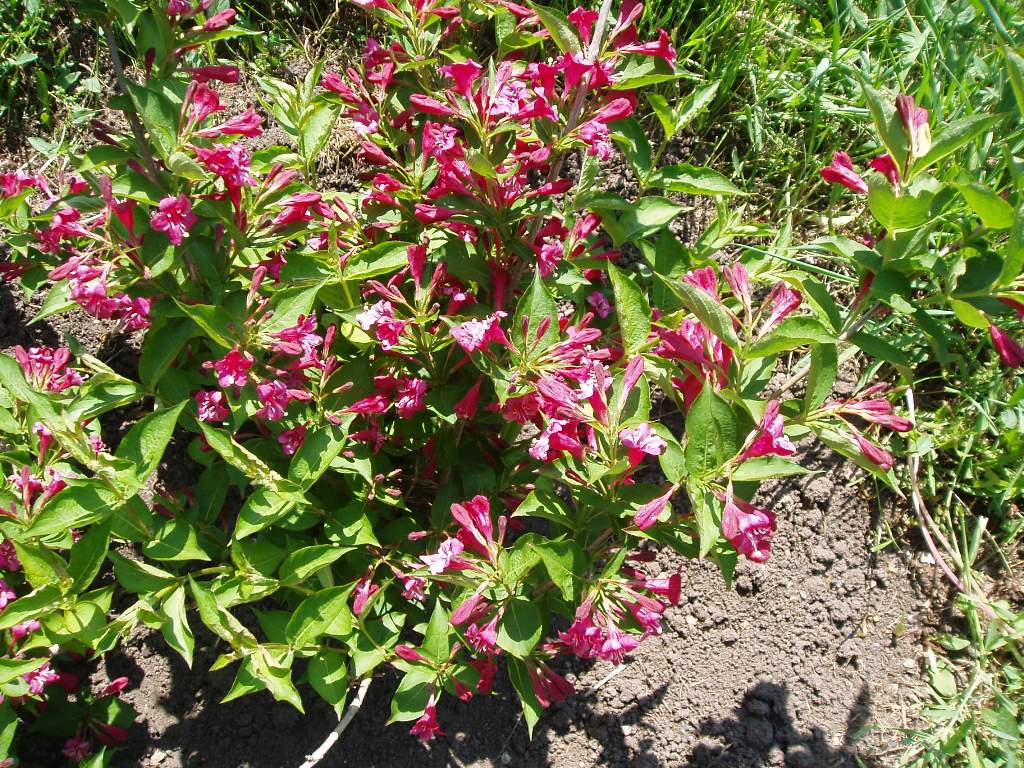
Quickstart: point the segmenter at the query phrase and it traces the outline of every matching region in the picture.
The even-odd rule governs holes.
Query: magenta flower
[[[838,150],[833,157],[832,164],[820,170],[820,175],[828,182],[841,184],[852,190],[861,194],[867,194],[868,188],[864,180],[853,168],[852,160],[848,154]]]
[[[19,623],[13,626],[10,631],[13,640],[16,642],[20,641],[32,633],[40,629],[41,625],[39,620],[31,619],[24,622]]]
[[[883,470],[888,470],[893,466],[894,462],[892,455],[866,438],[860,433],[855,431],[853,435],[861,455],[863,456]]]
[[[595,157],[602,161],[606,161],[610,159],[612,152],[612,146],[609,129],[604,123],[592,120],[582,125],[579,131],[580,140],[588,147],[587,151],[588,155]]]
[[[417,379],[405,379],[399,386],[395,403],[396,410],[400,419],[408,419],[414,414],[425,410],[424,397],[429,385],[425,380]]]
[[[723,268],[723,274],[735,298],[739,300],[744,310],[745,316],[749,320],[751,312],[751,291],[748,272],[741,262],[737,261]]]
[[[454,413],[457,418],[468,420],[474,418],[477,411],[480,392],[483,379],[479,379],[459,401],[454,408]]]
[[[29,384],[35,387],[58,393],[82,383],[82,378],[78,372],[68,368],[71,356],[69,348],[32,347],[26,350],[19,345],[14,347],[14,354]]]
[[[473,85],[484,69],[476,62],[470,59],[465,62],[448,64],[441,67],[441,72],[455,82],[455,90],[466,99],[472,99]]]
[[[462,560],[460,556],[464,549],[463,543],[458,538],[450,538],[442,542],[436,554],[421,556],[420,560],[426,565],[432,575],[438,575],[452,567],[458,567]]]
[[[0,569],[13,572],[21,569],[21,563],[17,555],[12,542],[9,540],[0,541]]]
[[[425,590],[427,583],[424,578],[416,576],[404,576],[402,579],[403,586],[402,597],[407,600],[416,602],[421,601],[425,598]]]
[[[802,303],[802,295],[797,290],[790,288],[784,281],[780,281],[773,286],[766,299],[762,309],[771,308],[770,314],[759,333],[764,334],[774,327],[797,308]]]
[[[215,14],[205,21],[202,27],[202,31],[207,32],[215,32],[224,30],[234,22],[236,16],[236,12],[234,8],[229,8]]]
[[[717,276],[713,267],[704,267],[684,274],[682,280],[687,283],[701,289],[716,300],[718,300],[718,287]]]
[[[766,404],[764,414],[757,428],[747,440],[748,446],[740,455],[739,461],[768,455],[787,456],[793,455],[796,451],[795,445],[784,435],[784,421],[779,412],[780,404],[778,400],[773,400]]]
[[[497,652],[497,627],[498,617],[496,613],[488,623],[481,627],[474,623],[470,624],[467,628],[465,634],[468,643],[477,653],[492,654]]]
[[[278,435],[277,439],[281,447],[284,454],[289,456],[294,455],[304,442],[307,434],[307,429],[306,425],[300,425],[284,431]]]
[[[200,130],[196,135],[205,138],[215,138],[223,136],[237,135],[254,138],[263,134],[262,123],[262,117],[250,106],[246,112],[231,118],[221,124]]]
[[[913,157],[921,157],[927,152],[931,145],[931,137],[929,123],[929,113],[926,109],[916,106],[913,97],[901,93],[895,100],[896,108],[903,124],[906,133],[910,141],[911,153]]]
[[[195,393],[194,398],[197,404],[198,418],[205,422],[221,422],[229,417],[230,411],[225,405],[226,399],[223,393],[215,390],[211,391],[202,390]]]
[[[671,44],[671,40],[667,32],[663,29],[658,29],[659,37],[657,41],[640,44],[625,45],[617,49],[619,53],[632,53],[659,57],[665,60],[669,64],[674,66],[676,59],[676,51]]]
[[[219,97],[219,93],[204,83],[196,83],[190,95],[189,108],[190,120],[196,124],[200,123],[212,114],[225,109]]]
[[[430,741],[437,735],[444,735],[436,719],[436,706],[433,693],[430,698],[423,714],[410,729],[410,734],[416,736],[425,743]]]
[[[372,582],[372,571],[363,576],[357,583],[353,591],[353,601],[352,608],[353,612],[356,616],[360,616],[365,609],[367,604],[374,594],[378,592],[380,587]]]
[[[238,83],[240,72],[237,67],[229,65],[209,65],[195,68],[187,69],[194,81],[198,83],[206,83],[210,81],[217,81],[229,84]],[[180,2],[187,2],[190,0],[177,0]]]
[[[912,422],[907,418],[895,415],[893,406],[886,398],[872,398],[859,401],[849,400],[842,403],[841,412],[850,413],[859,416],[867,421],[877,424],[897,432],[909,432],[913,427]]]
[[[194,150],[201,163],[212,173],[222,178],[229,190],[237,190],[244,186],[251,186],[255,183],[250,171],[250,156],[248,150],[238,142],[230,144],[221,144],[211,148],[195,147]]]
[[[191,204],[188,198],[183,194],[176,197],[168,196],[159,201],[158,210],[151,215],[150,222],[153,229],[165,233],[173,245],[181,245],[183,238],[187,236],[190,229],[194,226],[198,219],[192,212]]]
[[[92,745],[88,740],[81,736],[76,735],[68,739],[65,743],[62,750],[62,754],[72,762],[76,763],[80,763],[89,757],[92,753]]]
[[[657,456],[663,454],[667,447],[666,441],[654,432],[650,424],[645,422],[634,427],[621,430],[618,435],[623,444],[628,448],[628,455],[630,466],[636,466],[641,461],[644,455]]]
[[[257,395],[262,407],[256,411],[255,415],[270,421],[277,421],[284,417],[291,398],[287,386],[279,379],[257,384]]]
[[[170,17],[183,16],[191,16],[193,13],[192,0],[168,0],[166,12]]]
[[[900,179],[899,170],[891,155],[887,153],[876,157],[870,161],[869,167],[885,176],[893,187],[898,187]]]
[[[425,662],[428,660],[423,656],[413,647],[407,644],[400,644],[395,646],[394,651],[397,656],[405,661],[414,662]]]
[[[247,352],[242,352],[236,347],[230,351],[221,359],[211,364],[218,377],[218,383],[221,388],[232,386],[240,388],[245,386],[248,381],[247,373],[252,367],[254,358]]]
[[[294,325],[270,335],[277,340],[272,347],[274,351],[296,356],[307,358],[311,357],[324,339],[317,332],[317,318],[313,315],[299,315]]]
[[[655,524],[668,505],[671,498],[678,489],[678,484],[674,484],[663,494],[640,506],[636,511],[634,521],[637,527],[641,530],[645,530]]]
[[[772,538],[776,529],[776,517],[773,512],[755,507],[743,500],[733,496],[730,488],[725,503],[722,516],[722,532],[739,554],[754,562],[763,563],[769,558]]]
[[[13,601],[17,598],[16,594],[6,582],[6,581],[0,578],[0,612],[4,609]]]
[[[451,505],[451,514],[461,527],[457,537],[467,546],[488,557],[494,541],[494,536],[489,501],[485,496],[478,495],[469,501]]]
[[[1001,360],[1006,367],[1018,368],[1024,365],[1024,348],[1009,335],[993,324],[989,326],[989,330],[992,342],[999,354]]]
[[[586,298],[587,304],[591,306],[599,317],[603,319],[608,317],[612,310],[612,306],[608,299],[599,291],[595,291]]]
[[[500,325],[501,318],[506,317],[506,313],[500,311],[492,314],[485,318],[473,319],[451,327],[451,335],[468,354],[484,348],[491,342],[506,346],[511,345]]]
[[[457,114],[452,108],[436,99],[422,94],[413,94],[409,99],[411,107],[422,113],[433,115],[448,116],[453,116]]]
[[[529,665],[529,672],[532,686],[539,703],[543,708],[547,708],[553,703],[564,700],[575,693],[575,689],[569,681],[542,662],[537,661]]]

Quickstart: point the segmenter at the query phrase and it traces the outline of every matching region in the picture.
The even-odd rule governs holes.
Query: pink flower
[[[222,392],[214,390],[210,391],[201,390],[195,393],[194,397],[197,404],[198,418],[205,422],[218,422],[223,421],[229,417],[231,411],[225,406],[226,399]]]
[[[190,104],[190,119],[196,124],[200,123],[212,114],[225,109],[219,97],[219,93],[205,84],[197,83],[192,90]]]
[[[34,670],[23,675],[23,679],[28,683],[28,689],[30,694],[39,695],[43,693],[45,687],[59,680],[59,675],[50,668],[49,662],[44,662],[41,666]]]
[[[387,351],[397,346],[407,324],[406,321],[395,318],[393,306],[389,301],[381,300],[357,316],[356,321],[365,332],[375,327],[375,334],[383,349]]]
[[[754,562],[765,562],[769,557],[772,537],[776,529],[776,515],[769,510],[756,508],[747,502],[732,495],[730,487],[725,503],[722,516],[722,532],[739,554]]]
[[[893,187],[898,187],[900,178],[899,170],[891,155],[885,154],[876,157],[870,161],[869,167],[879,172],[885,176]]]
[[[704,267],[684,274],[683,281],[700,289],[718,301],[718,287],[717,276],[713,267]]]
[[[6,608],[8,604],[9,604],[17,598],[16,594],[4,580],[0,578],[0,611]]]
[[[193,12],[192,4],[192,0],[168,0],[166,12],[170,16],[191,16]]]
[[[780,281],[773,286],[766,299],[761,311],[767,308],[771,307],[771,313],[759,332],[763,334],[770,330],[796,309],[802,303],[802,295],[797,291],[791,288],[784,281]]]
[[[450,116],[454,116],[456,113],[452,108],[434,98],[420,94],[414,94],[409,98],[410,106],[422,113],[433,115]]]
[[[402,577],[403,587],[402,595],[406,600],[413,601],[422,601],[425,597],[425,590],[427,583],[424,578],[416,576],[406,576]]]
[[[162,199],[159,204],[158,211],[152,214],[150,220],[151,225],[154,230],[164,232],[173,245],[180,245],[198,219],[192,212],[191,204],[188,198],[183,194],[176,197],[169,196]]]
[[[868,188],[862,177],[854,171],[852,161],[848,154],[838,150],[833,157],[832,164],[821,169],[820,173],[823,179],[831,183],[839,183],[860,194],[867,194]]]
[[[842,412],[854,414],[866,420],[897,432],[909,432],[913,427],[913,423],[907,418],[895,415],[892,404],[884,398],[872,398],[859,401],[845,401],[840,409]]]
[[[916,106],[913,97],[903,94],[896,97],[895,104],[911,146],[911,154],[915,157],[921,157],[927,152],[931,145],[931,138],[929,124],[929,110]]]
[[[671,44],[671,40],[667,32],[663,29],[658,29],[659,37],[657,41],[643,44],[638,44],[626,45],[618,48],[618,53],[632,53],[659,57],[665,60],[669,65],[674,65],[676,58],[676,52]]]
[[[784,421],[779,412],[780,404],[778,400],[772,400],[767,404],[762,418],[757,428],[747,440],[749,446],[740,454],[739,461],[768,455],[789,456],[796,452],[795,446],[783,433]]]
[[[222,136],[237,135],[254,138],[263,134],[262,123],[262,117],[250,106],[244,113],[237,115],[218,125],[200,130],[196,135],[205,138],[216,138]]]
[[[353,613],[357,616],[361,615],[365,609],[367,604],[372,596],[378,592],[380,587],[372,582],[372,571],[363,576],[357,583],[353,591],[353,603],[352,607]]]
[[[417,203],[414,207],[414,214],[417,220],[424,226],[451,218],[454,215],[460,213],[459,209],[454,209],[421,203]]]
[[[82,383],[82,378],[77,372],[68,368],[71,355],[69,348],[32,347],[26,350],[19,345],[14,348],[14,354],[29,384],[38,388],[58,393]]]
[[[639,529],[645,530],[655,524],[668,505],[671,498],[678,488],[678,484],[674,484],[663,494],[640,506],[635,513],[634,522]]]
[[[854,438],[856,442],[860,453],[863,456],[883,470],[888,470],[893,466],[894,460],[891,454],[873,443],[858,432],[854,432]]]
[[[198,83],[204,83],[214,80],[230,84],[237,83],[239,79],[240,73],[237,67],[229,65],[210,65],[185,70],[191,74],[193,80]],[[186,5],[191,0],[176,0]]]
[[[276,341],[273,346],[274,351],[305,358],[311,357],[319,346],[325,339],[316,332],[317,326],[317,318],[312,315],[299,315],[295,324],[271,335]]]
[[[575,688],[568,680],[543,663],[538,662],[529,666],[531,683],[538,701],[544,709],[553,703],[564,700],[575,693]]]
[[[454,408],[454,413],[457,418],[464,419],[471,419],[475,417],[477,410],[479,395],[483,379],[479,379],[459,401]]]
[[[211,32],[222,31],[232,24],[236,16],[236,10],[229,8],[212,15],[203,25],[201,29],[205,32]]]
[[[277,439],[285,455],[292,456],[301,447],[306,437],[307,431],[306,425],[300,425],[284,431],[278,435]]]
[[[743,264],[737,261],[727,266],[723,269],[723,274],[733,294],[740,302],[744,309],[745,315],[749,319],[751,308],[751,292],[748,273]]]
[[[443,731],[440,728],[436,719],[436,707],[433,695],[432,694],[423,714],[410,729],[410,734],[416,736],[425,743],[430,741],[437,735],[443,735]]]
[[[223,388],[232,386],[241,388],[245,386],[248,380],[247,372],[251,369],[253,362],[252,356],[246,352],[242,352],[236,347],[229,352],[225,357],[213,363],[212,366],[218,376],[218,385]]]
[[[505,346],[511,345],[500,325],[500,320],[506,316],[505,312],[498,311],[483,319],[473,319],[451,327],[451,335],[468,354],[484,348],[492,342]]]
[[[992,342],[1000,356],[1002,363],[1008,367],[1014,368],[1018,368],[1024,365],[1024,348],[1009,335],[993,324],[989,326],[989,330]]]
[[[414,414],[425,410],[424,397],[429,385],[425,380],[417,379],[406,379],[399,386],[395,403],[396,411],[401,419],[408,419]]]
[[[486,625],[480,627],[475,623],[470,624],[467,628],[465,634],[468,643],[477,653],[494,654],[497,650],[497,625],[498,617],[496,614]]]
[[[262,407],[256,411],[255,415],[270,421],[277,421],[284,417],[290,400],[290,396],[287,386],[279,379],[257,384],[257,395]]]
[[[15,625],[10,629],[13,640],[18,641],[23,639],[33,632],[37,631],[41,626],[40,621],[31,619]]]
[[[667,598],[671,605],[678,605],[681,595],[681,574],[677,572],[666,578],[647,579],[643,585],[647,590],[654,594]]]
[[[457,566],[461,560],[460,556],[464,549],[463,543],[458,538],[450,538],[443,541],[436,554],[421,556],[420,560],[426,565],[432,575],[439,575],[454,565]]]
[[[564,244],[560,240],[552,239],[548,239],[541,244],[537,252],[538,258],[538,265],[542,276],[547,277],[553,272],[557,265],[564,258]]]
[[[634,427],[620,430],[618,435],[623,444],[629,449],[629,461],[631,466],[636,466],[642,459],[644,455],[657,456],[663,454],[667,447],[666,441],[654,432],[650,424],[645,422]]]
[[[244,186],[251,186],[255,183],[250,171],[250,156],[248,151],[242,144],[236,143],[217,145],[213,148],[195,147],[194,150],[201,163],[212,173],[222,178],[228,190],[237,190]]]
[[[0,541],[0,569],[13,572],[21,569],[21,563],[17,555],[12,542],[9,540]]]
[[[88,758],[92,752],[92,746],[90,742],[83,737],[77,735],[68,739],[65,743],[62,750],[62,754],[72,762],[79,763]],[[171,0],[172,3],[177,0]]]
[[[130,682],[127,677],[122,676],[114,679],[107,684],[102,691],[101,696],[107,696],[116,695],[123,691],[128,687]]]
[[[54,441],[54,436],[42,422],[35,422],[31,431],[38,436],[39,454],[42,459],[49,447]]]
[[[590,121],[580,127],[580,138],[588,148],[588,155],[596,157],[603,162],[611,159],[612,147],[609,130],[605,124],[598,121]]]
[[[448,64],[441,67],[441,72],[454,81],[456,91],[467,99],[472,99],[473,85],[483,71],[481,65],[470,59],[465,62]]]
[[[468,546],[475,544],[477,549],[483,553],[487,553],[494,541],[493,529],[490,511],[489,501],[485,496],[477,495],[472,500],[462,503],[452,504],[450,510],[453,517],[462,527],[460,531],[459,539]],[[462,532],[466,532],[467,536],[463,537]]]
[[[423,656],[414,648],[410,645],[406,644],[400,644],[395,646],[394,650],[396,655],[403,660],[411,662],[425,662],[428,660]]]
[[[600,291],[595,291],[588,296],[586,300],[587,304],[591,306],[599,317],[603,319],[608,317],[612,309],[612,305],[604,295]]]

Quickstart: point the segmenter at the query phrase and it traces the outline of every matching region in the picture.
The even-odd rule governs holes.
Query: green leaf
[[[328,424],[309,432],[302,445],[293,456],[289,469],[289,479],[305,490],[310,488],[326,471],[345,445],[347,435],[341,428]]]
[[[404,242],[388,241],[373,246],[367,249],[353,254],[346,263],[342,271],[342,277],[347,281],[361,281],[369,278],[391,273],[408,264],[407,247],[411,244]]]
[[[931,217],[931,209],[937,190],[930,186],[920,186],[916,188],[906,187],[899,196],[886,179],[877,174],[868,178],[868,206],[872,214],[879,223],[891,233],[915,229],[926,223]]]
[[[686,97],[675,107],[674,128],[671,133],[678,133],[688,126],[696,117],[706,111],[716,97],[721,81],[716,81],[698,89]]]
[[[579,543],[570,539],[563,541],[543,541],[533,544],[533,548],[538,552],[552,582],[559,590],[566,601],[575,604],[579,601],[583,587],[583,578],[590,566],[589,558]]]
[[[649,236],[657,232],[674,220],[685,208],[663,197],[651,196],[645,196],[637,204],[626,209],[619,222],[622,236],[617,240],[616,244]]]
[[[299,150],[307,166],[311,166],[324,148],[330,137],[341,108],[325,102],[310,109],[303,120],[299,137]]]
[[[40,667],[48,661],[46,657],[23,659],[0,658],[0,685],[5,685]],[[5,753],[0,753],[0,757],[3,757]]]
[[[531,516],[541,518],[572,529],[574,520],[573,516],[559,497],[549,491],[540,488],[530,492],[513,514],[513,517]]]
[[[527,658],[539,641],[542,633],[543,621],[540,611],[535,603],[523,597],[515,597],[506,604],[506,609],[499,623],[497,635],[497,645],[517,658]]]
[[[109,551],[108,557],[112,563],[117,581],[125,590],[138,594],[144,594],[156,592],[168,586],[176,580],[175,575],[143,561],[132,560],[115,551]]]
[[[983,330],[987,330],[990,324],[985,314],[968,302],[956,299],[949,299],[950,306],[959,321],[967,326]]]
[[[684,73],[682,69],[677,70],[660,57],[636,55],[629,58],[626,64],[616,72],[613,88],[616,91],[629,91],[653,84],[675,80],[681,77]]]
[[[732,475],[733,480],[737,482],[759,481],[773,478],[794,476],[808,474],[808,470],[796,463],[777,456],[762,456],[745,461],[736,468]]]
[[[811,360],[803,407],[804,413],[808,413],[823,403],[832,392],[838,373],[838,351],[836,345],[831,343],[813,345],[811,349]]]
[[[172,518],[164,522],[156,532],[153,539],[143,545],[143,553],[156,560],[177,562],[192,560],[210,561],[210,557],[199,545],[195,529],[185,520],[181,518]]]
[[[541,22],[550,34],[552,39],[563,53],[579,54],[583,51],[579,35],[577,30],[560,11],[546,6],[530,2],[529,6],[536,12]]]
[[[745,351],[746,356],[752,358],[763,357],[794,349],[811,344],[835,344],[837,340],[833,332],[817,319],[810,316],[787,317],[765,337],[751,344]]]
[[[525,663],[515,658],[508,658],[507,663],[510,680],[522,704],[524,717],[528,730],[528,735],[532,738],[533,729],[543,713],[543,709],[535,693],[529,671]]]
[[[309,660],[307,676],[310,684],[317,693],[329,704],[334,708],[336,713],[340,716],[347,697],[347,671],[345,655],[339,650],[332,648],[323,648]]]
[[[729,459],[736,455],[740,446],[739,426],[737,418],[729,404],[716,393],[711,385],[706,382],[703,390],[693,403],[686,417],[685,428],[686,443],[684,449],[687,467],[691,475],[702,476],[718,469]]]
[[[163,604],[164,620],[160,628],[165,641],[180,654],[191,669],[194,650],[194,637],[188,622],[186,612],[186,599],[185,588],[183,584],[172,591]]]
[[[64,532],[103,520],[117,513],[121,507],[121,502],[113,492],[105,488],[97,480],[86,480],[70,485],[52,498],[24,532],[23,537],[43,537]]]
[[[624,273],[610,261],[607,266],[613,289],[615,301],[615,308],[620,325],[623,344],[627,358],[632,358],[646,345],[651,326],[651,309],[643,292],[632,277]]]
[[[109,545],[110,527],[109,523],[90,527],[78,541],[73,544],[70,555],[70,562],[68,572],[72,580],[72,590],[76,595],[90,588],[106,558]]]
[[[728,314],[718,299],[712,296],[702,289],[682,281],[674,281],[670,285],[679,297],[685,307],[694,315],[724,343],[734,350],[740,350],[740,341],[734,329],[732,317]]]
[[[737,187],[725,176],[709,168],[683,164],[677,164],[660,168],[647,179],[647,186],[674,192],[698,195],[730,196],[747,194]]]
[[[278,574],[282,584],[300,584],[322,568],[330,565],[344,554],[345,550],[340,547],[329,544],[322,544],[302,548],[291,553],[284,561],[281,566]]]
[[[71,578],[68,571],[68,565],[61,556],[54,551],[40,545],[26,544],[14,542],[13,546],[21,563],[23,573],[32,587],[37,589],[54,584],[60,586],[62,592],[66,592],[71,584]]]
[[[979,217],[986,228],[991,229],[1008,229],[1013,225],[1015,216],[1014,210],[1011,205],[989,188],[977,182],[966,184],[959,184],[957,188],[967,203]]]
[[[157,469],[186,401],[183,401],[176,406],[152,413],[136,423],[118,445],[116,456],[131,463],[131,469],[116,473],[125,497],[134,495]]]
[[[1013,226],[1004,249],[1004,265],[998,281],[998,286],[1007,286],[1013,283],[1020,275],[1024,266],[1024,208],[1019,208],[1016,212]]]
[[[180,110],[180,103],[174,95],[167,81],[152,79],[144,85],[127,82],[126,85],[137,113],[145,126],[161,158],[167,160],[178,146],[178,126]]]
[[[238,331],[230,315],[224,307],[200,304],[190,304],[175,298],[176,305],[206,333],[208,337],[222,347],[232,349],[237,343],[235,337]]]
[[[350,585],[333,587],[322,590],[305,599],[295,610],[286,628],[286,636],[293,647],[300,648],[313,643],[328,631],[344,634],[350,631],[353,625],[353,617],[348,604],[348,599],[352,589]]]
[[[284,665],[274,658],[266,648],[261,646],[253,656],[253,670],[276,700],[289,703],[303,713],[303,708],[301,698],[291,679],[291,656],[287,656],[288,666]]]
[[[532,359],[552,346],[558,340],[558,311],[554,300],[544,283],[539,270],[536,270],[530,291],[524,292],[517,306],[510,332],[513,342],[528,359]],[[547,327],[538,341],[537,336],[541,321],[547,318]],[[520,335],[524,317],[528,326],[525,341]]]
[[[309,286],[296,286],[285,288],[275,293],[270,305],[273,315],[265,324],[261,324],[261,330],[264,335],[268,336],[295,325],[300,315],[309,316],[318,293],[323,285],[322,281]]]
[[[214,594],[189,576],[190,587],[203,623],[212,631],[231,645],[234,650],[247,649],[254,649],[258,644],[254,635],[246,628],[228,611],[219,604]]]
[[[203,422],[198,423],[209,445],[232,466],[240,471],[254,483],[265,486],[280,496],[297,503],[305,503],[305,498],[297,486],[266,465],[260,458],[234,440],[230,434],[223,430],[215,428]]]
[[[427,626],[421,650],[425,652],[428,657],[439,663],[444,663],[448,661],[451,650],[451,642],[452,628],[448,614],[440,600],[436,600],[430,620]]]
[[[617,143],[631,165],[638,178],[644,178],[651,170],[653,150],[643,128],[635,117],[631,116],[611,124],[614,129],[611,135],[612,139]]]
[[[388,722],[408,722],[419,718],[423,713],[428,703],[431,689],[438,675],[434,670],[417,667],[408,671],[400,682],[391,703],[391,712]]]
[[[247,498],[237,517],[233,537],[237,540],[247,537],[263,529],[288,515],[295,507],[294,501],[266,488],[258,488]]]
[[[8,605],[0,615],[0,630],[8,629],[13,626],[26,620],[43,616],[52,611],[57,607],[61,594],[57,586],[49,585],[36,590],[19,598]]]
[[[138,365],[139,375],[142,383],[151,388],[155,386],[163,375],[167,371],[190,338],[196,334],[196,324],[188,319],[177,319],[168,322],[159,328],[147,334]]]
[[[672,139],[676,132],[676,117],[674,112],[663,95],[656,93],[646,93],[646,97],[661,125],[666,139]]]
[[[702,560],[713,549],[720,537],[720,519],[719,503],[712,492],[703,486],[696,483],[687,483],[687,493],[690,498],[700,544],[698,556]]]
[[[1007,46],[1003,46],[1002,51],[1006,60],[1010,83],[1017,105],[1019,114],[1024,117],[1024,59],[1013,50]]]
[[[914,163],[914,169],[915,173],[925,169],[972,141],[993,126],[1001,119],[1002,115],[988,115],[977,114],[970,115],[948,124],[934,137],[931,147],[925,155]]]

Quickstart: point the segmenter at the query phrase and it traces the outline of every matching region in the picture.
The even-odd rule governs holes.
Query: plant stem
[[[159,173],[146,136],[145,131],[134,108],[124,110],[132,129],[136,143],[140,149],[150,180],[159,186]],[[126,98],[131,99],[122,63],[112,28],[108,22],[103,22],[102,29],[108,47],[119,90]]]
[[[363,679],[355,695],[335,729],[329,734],[324,741],[315,751],[308,755],[305,761],[301,764],[300,768],[312,768],[320,762],[337,741],[360,709],[367,690],[373,678],[368,677]]]

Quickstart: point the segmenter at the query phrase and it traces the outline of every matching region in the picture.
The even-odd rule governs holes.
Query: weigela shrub
[[[218,636],[224,651],[213,667],[239,666],[227,700],[262,689],[301,709],[300,681],[341,711],[350,684],[387,664],[402,673],[391,714],[426,741],[438,733],[437,700],[486,694],[503,662],[532,729],[543,708],[573,692],[556,668],[559,654],[619,662],[647,636],[661,632],[662,613],[679,599],[683,574],[657,572],[649,542],[716,562],[729,580],[739,556],[764,563],[780,521],[752,501],[761,480],[799,474],[794,441],[812,432],[891,484],[893,457],[878,443],[878,430],[908,431],[880,384],[831,400],[841,344],[857,342],[867,289],[845,315],[815,275],[764,255],[722,265],[714,256],[738,234],[763,234],[720,205],[720,219],[695,246],[681,244],[668,226],[683,209],[676,193],[730,196],[741,191],[709,168],[659,164],[668,141],[706,106],[713,90],[702,89],[677,105],[649,96],[664,139],[655,149],[636,115],[640,88],[677,77],[669,36],[637,40],[638,3],[568,14],[502,0],[490,8],[372,0],[363,4],[382,21],[389,39],[369,41],[358,63],[342,72],[314,70],[299,84],[264,77],[267,106],[292,146],[254,146],[267,115],[225,108],[239,69],[211,57],[215,42],[244,32],[230,11],[175,0],[159,8],[124,2],[85,9],[133,45],[142,83],[119,76],[122,126],[93,123],[96,145],[75,159],[75,173],[61,178],[5,173],[1,209],[10,255],[2,270],[28,292],[47,291],[40,317],[77,308],[142,340],[136,380],[123,378],[89,355],[36,347],[0,360],[0,427],[6,435],[1,629],[9,635],[0,714],[10,723],[33,714],[55,683],[53,648],[76,654],[107,651],[140,625],[156,629],[191,664],[197,619]],[[356,132],[364,189],[347,194],[318,186],[315,163],[340,118]],[[60,722],[69,758],[109,759],[92,747],[99,720],[84,694],[75,715]],[[604,168],[622,153],[638,180],[640,193],[630,199],[605,191]],[[102,441],[104,415],[133,404],[149,411],[111,448]],[[804,397],[770,382],[795,351],[810,352]],[[839,157],[826,176],[871,195],[879,188]],[[921,131],[889,123],[904,144]],[[680,412],[680,430],[658,418]],[[153,480],[161,461],[176,471]]]

